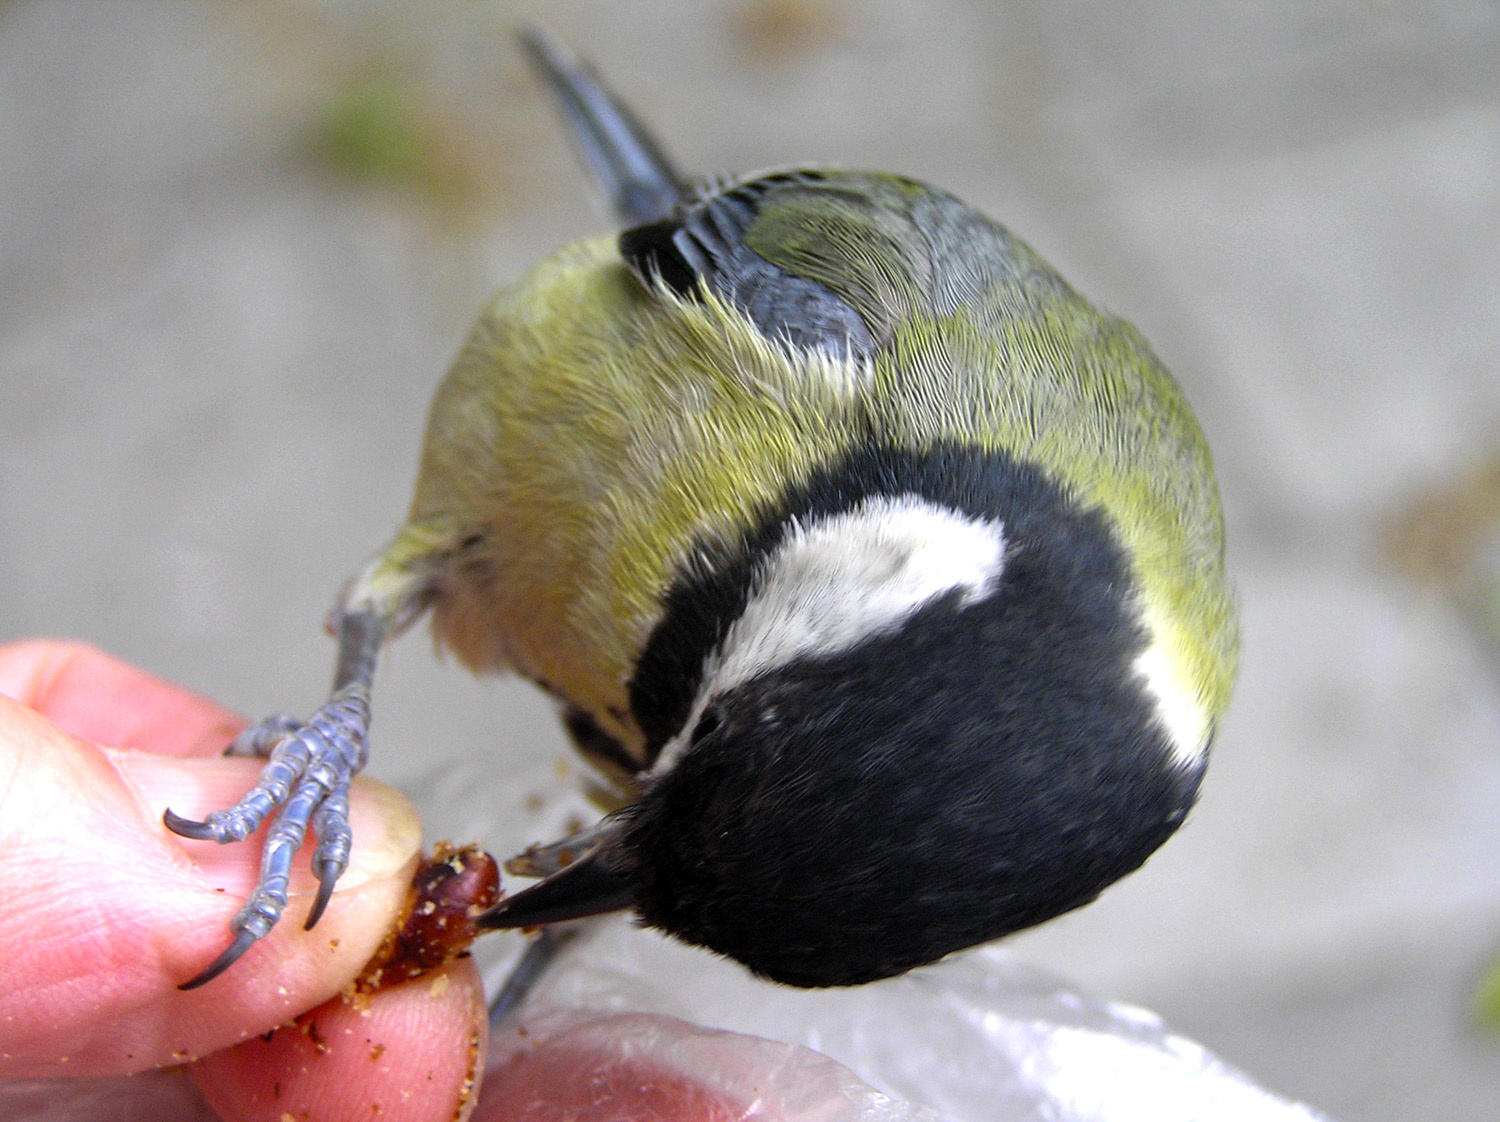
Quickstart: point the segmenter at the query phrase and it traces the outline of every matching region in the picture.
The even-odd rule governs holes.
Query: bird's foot
[[[229,754],[262,756],[268,760],[256,785],[232,807],[212,812],[199,822],[165,811],[164,825],[183,837],[223,844],[244,840],[270,817],[257,881],[251,894],[230,925],[234,936],[230,944],[207,968],[179,988],[194,989],[220,975],[276,924],[286,906],[291,862],[311,826],[316,842],[311,865],[320,885],[304,927],[310,929],[318,922],[349,859],[351,843],[348,796],[350,782],[367,760],[370,711],[368,686],[358,681],[338,691],[304,723],[279,715],[246,729],[230,748]]]

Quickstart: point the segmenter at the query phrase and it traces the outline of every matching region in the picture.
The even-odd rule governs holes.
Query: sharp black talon
[[[170,809],[165,809],[163,816],[163,823],[167,829],[180,836],[196,840],[216,840],[213,828],[203,821],[188,819],[176,814]]]
[[[319,889],[304,925],[304,930],[311,930],[320,920],[330,900],[342,870],[332,865],[326,865],[319,872]]]
[[[227,948],[207,967],[193,978],[177,987],[180,991],[188,991],[199,987],[216,978],[236,962],[257,940],[257,936],[245,930],[240,930]]]

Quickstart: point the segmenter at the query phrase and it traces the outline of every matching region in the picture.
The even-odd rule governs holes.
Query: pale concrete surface
[[[1094,906],[1016,941],[1016,947],[1104,994],[1143,1003],[1278,1090],[1348,1119],[1472,1120],[1500,1116],[1500,1043],[1467,1027],[1468,993],[1500,945],[1500,700],[1493,664],[1457,616],[1390,573],[1375,543],[1385,519],[1416,492],[1500,443],[1500,7],[1491,2],[1150,2],[605,4],[574,0],[545,6],[546,22],[604,68],[692,168],[715,170],[812,160],[896,169],[941,184],[1014,227],[1085,292],[1136,322],[1186,387],[1217,452],[1245,621],[1245,672],[1197,814],[1160,856]],[[324,691],[332,650],[317,626],[343,576],[394,529],[408,494],[427,396],[484,295],[564,239],[602,229],[540,96],[504,37],[508,5],[9,0],[0,13],[0,636],[79,635],[252,713],[309,708]],[[418,791],[432,837],[483,832],[498,851],[523,842],[474,791],[487,767],[532,768],[543,787],[564,750],[547,706],[522,685],[472,682],[412,639],[392,649],[378,692],[376,775]],[[438,98],[492,183],[458,210],[329,179],[302,141],[337,86],[370,67],[396,68]]]

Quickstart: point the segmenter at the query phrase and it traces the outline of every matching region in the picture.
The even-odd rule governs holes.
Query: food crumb
[[[321,1055],[328,1053],[329,1049],[325,1039],[322,1035],[316,1019],[309,1018],[308,1020],[300,1022],[299,1026],[302,1032],[312,1043],[316,1052]]]
[[[481,1033],[473,1032],[469,1041],[469,1062],[464,1081],[460,1090],[460,1110],[476,1098],[479,1090],[483,1057]]]
[[[442,974],[434,979],[429,988],[429,996],[433,998],[440,998],[448,991],[450,984],[450,978],[448,974]]]

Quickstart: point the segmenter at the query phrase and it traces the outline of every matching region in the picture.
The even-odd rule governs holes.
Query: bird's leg
[[[426,567],[413,565],[400,551],[402,537],[350,584],[332,618],[339,644],[333,691],[328,701],[303,722],[277,715],[253,726],[238,737],[229,752],[264,756],[267,762],[256,785],[232,807],[214,811],[198,822],[166,810],[163,824],[181,836],[224,844],[245,839],[269,818],[258,879],[248,899],[231,922],[232,942],[211,964],[180,988],[192,989],[217,977],[274,927],[287,905],[291,861],[311,828],[316,841],[311,865],[320,885],[304,927],[310,929],[319,920],[348,861],[352,842],[348,796],[351,781],[367,762],[371,689],[381,646],[421,614],[431,585],[421,576]]]
[[[367,760],[371,685],[384,630],[371,612],[352,612],[339,615],[339,669],[331,698],[303,723],[276,716],[251,728],[236,741],[234,751],[264,754],[268,761],[256,785],[232,807],[212,812],[200,822],[166,811],[164,825],[181,836],[223,844],[243,840],[274,814],[264,845],[259,875],[253,892],[231,922],[232,942],[216,960],[181,988],[196,988],[222,973],[277,923],[286,905],[291,862],[311,823],[317,842],[312,864],[320,886],[305,926],[316,924],[348,859],[351,837],[348,819],[348,785]]]
[[[555,958],[558,951],[578,934],[577,926],[554,926],[542,927],[539,934],[532,939],[505,979],[489,1008],[489,1022],[492,1029],[499,1026],[517,1012]]]

